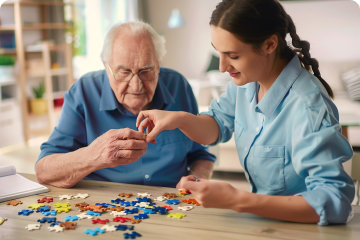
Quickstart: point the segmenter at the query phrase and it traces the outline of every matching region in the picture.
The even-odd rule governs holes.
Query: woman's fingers
[[[150,120],[148,118],[144,120],[143,120],[138,127],[138,131],[142,133],[145,133],[145,130],[144,130],[147,126],[148,130],[149,133],[149,126],[150,126],[152,125]]]
[[[142,120],[145,116],[144,115],[145,111],[140,111],[140,113],[138,115],[136,122],[136,127],[139,128],[139,126]]]
[[[147,134],[146,141],[147,142],[153,142],[158,134],[162,131],[161,127],[157,126],[154,126],[154,127],[151,132]]]

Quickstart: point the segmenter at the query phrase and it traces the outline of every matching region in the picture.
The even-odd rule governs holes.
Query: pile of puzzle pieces
[[[109,201],[112,203],[99,203],[91,204],[83,202],[74,204],[74,209],[69,202],[61,203],[62,202],[53,203],[55,198],[45,197],[38,199],[36,203],[29,205],[27,209],[19,210],[17,214],[25,217],[35,213],[44,215],[34,223],[30,223],[24,228],[30,231],[41,229],[42,224],[49,224],[48,231],[55,232],[62,232],[69,229],[76,229],[78,220],[87,219],[91,220],[91,224],[99,224],[104,226],[91,229],[87,229],[83,232],[94,236],[100,233],[119,231],[128,231],[123,233],[124,239],[141,237],[141,234],[135,231],[133,225],[125,225],[122,223],[138,224],[143,220],[149,218],[149,215],[154,214],[166,215],[170,218],[180,219],[186,216],[184,213],[168,213],[173,209],[170,205],[177,205],[181,202],[176,198],[179,196],[184,196],[192,193],[188,190],[182,189],[177,194],[173,193],[164,193],[163,195],[153,199],[150,198],[151,194],[147,193],[139,193],[135,196],[131,193],[121,193],[117,195],[120,197]],[[59,200],[71,200],[79,198],[86,199],[89,195],[80,193],[75,196],[69,195],[62,195],[58,196]],[[63,217],[63,221],[57,221],[58,214],[64,213],[68,213],[73,210],[78,210],[81,214],[67,215]],[[120,222],[120,225],[109,225],[111,220],[100,216],[105,213],[110,213],[113,222]],[[7,201],[7,205],[12,206],[21,207],[23,202],[15,200]],[[190,199],[181,201],[189,204],[200,205],[195,199]],[[182,211],[188,211],[194,208],[193,206],[183,206],[177,208]],[[154,201],[164,202],[168,205],[158,207]],[[0,225],[9,220],[0,216]],[[133,197],[137,198],[130,201],[125,199]],[[45,204],[53,204],[53,208],[49,205]],[[132,215],[132,217],[127,216]]]

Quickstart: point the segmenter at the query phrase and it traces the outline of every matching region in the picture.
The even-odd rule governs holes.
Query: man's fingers
[[[116,155],[117,158],[123,158],[128,159],[135,158],[137,159],[144,155],[146,153],[146,149],[142,149],[138,150],[118,150],[117,154]]]
[[[127,128],[123,129],[118,129],[116,132],[118,140],[119,139],[132,139],[145,140],[146,138],[144,134],[138,131],[137,131]]]
[[[113,143],[113,147],[117,149],[126,150],[138,150],[145,149],[148,147],[148,143],[147,142],[142,140],[129,139],[127,140],[118,140]]]

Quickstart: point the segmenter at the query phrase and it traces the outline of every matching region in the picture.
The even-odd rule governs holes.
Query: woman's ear
[[[278,45],[278,36],[275,34],[274,34],[267,39],[265,41],[262,47],[263,52],[267,54],[269,54],[273,53],[276,49]]]

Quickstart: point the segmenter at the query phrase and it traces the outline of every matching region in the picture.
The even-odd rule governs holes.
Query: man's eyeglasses
[[[138,75],[141,81],[152,81],[156,79],[158,73],[159,72],[153,69],[148,69],[142,70],[135,74],[130,71],[119,71],[118,73],[114,74],[109,64],[107,64],[111,73],[116,81],[121,82],[130,82],[134,75]]]

